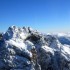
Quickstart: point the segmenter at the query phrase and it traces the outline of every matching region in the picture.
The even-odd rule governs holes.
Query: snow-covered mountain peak
[[[0,35],[0,70],[70,70],[70,51],[69,53],[70,49],[70,35],[68,34],[69,35],[65,34],[45,34],[41,33],[36,30],[33,29],[29,27],[24,27],[22,28],[14,26],[10,26],[12,27],[9,27],[7,31],[3,34]]]
[[[21,39],[25,39],[25,38],[28,34],[29,30],[28,32],[28,28],[23,27],[25,28],[21,28],[14,26],[10,26],[12,27],[9,27],[7,31],[4,35],[4,39],[13,39],[13,38],[17,39],[15,38],[19,39],[17,38]]]

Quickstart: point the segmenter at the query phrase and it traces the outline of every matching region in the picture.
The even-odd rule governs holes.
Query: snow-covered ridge
[[[38,31],[33,29],[29,27],[25,27],[21,28],[14,26],[12,26],[8,28],[7,32],[1,35],[0,36],[0,70],[70,70],[70,35],[69,33],[67,34],[63,34],[65,33],[61,34],[43,34],[39,32]]]

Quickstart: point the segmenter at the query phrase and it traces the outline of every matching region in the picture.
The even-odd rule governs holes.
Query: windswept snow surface
[[[12,27],[9,27],[7,31],[1,35],[0,40],[0,70],[70,70],[70,33],[65,33],[51,34],[47,34],[49,33],[45,34],[41,33],[36,30],[33,29],[29,27],[25,27],[21,28],[14,26],[10,26]]]

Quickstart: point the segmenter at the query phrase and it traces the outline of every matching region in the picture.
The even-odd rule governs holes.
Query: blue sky
[[[40,31],[45,32],[69,32],[70,28],[70,0],[0,0],[0,31],[6,31],[9,26],[14,25],[19,26],[17,27],[29,26]]]

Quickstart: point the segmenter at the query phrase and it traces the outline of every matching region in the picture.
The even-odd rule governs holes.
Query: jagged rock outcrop
[[[62,39],[62,37],[53,35],[49,35],[45,34],[45,35],[41,33],[36,30],[34,30],[29,27],[26,28],[26,27],[21,28],[14,26],[10,27],[9,27],[7,31],[7,32],[0,36],[0,70],[70,70],[70,44],[69,46],[70,42],[65,43],[65,41],[62,42],[63,39],[64,40],[69,39],[67,40],[70,40],[69,37],[63,36],[65,37]],[[66,38],[66,39],[65,39],[64,38]]]

